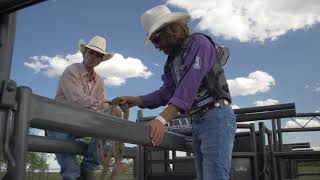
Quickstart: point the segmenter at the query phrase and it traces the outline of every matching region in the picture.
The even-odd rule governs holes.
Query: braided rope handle
[[[114,180],[116,176],[118,176],[128,170],[128,166],[127,164],[122,162],[124,153],[124,142],[120,141],[110,141],[110,148],[108,152],[107,157],[104,156],[104,151],[103,147],[102,140],[101,138],[96,138],[98,154],[100,161],[100,162],[103,167],[103,169],[100,175],[100,180],[104,180],[108,173],[108,169],[110,166],[111,157],[113,156],[115,160],[114,164],[114,168],[111,173],[109,178],[110,180]],[[103,102],[98,109],[99,112],[106,113],[119,117],[122,117],[119,113],[119,107],[118,109],[116,105],[111,105],[104,103]],[[128,120],[129,114],[129,110],[125,110],[122,115],[123,119]]]

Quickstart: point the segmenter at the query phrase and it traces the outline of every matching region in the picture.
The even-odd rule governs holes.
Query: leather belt
[[[225,105],[230,105],[230,102],[228,100],[224,99],[221,99],[215,102],[216,103],[211,103],[211,104],[205,107],[190,115],[192,121],[193,120],[197,120],[199,119],[205,114],[209,111],[215,108]]]

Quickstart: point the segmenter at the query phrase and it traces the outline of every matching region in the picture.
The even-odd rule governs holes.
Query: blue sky
[[[11,74],[11,79],[16,80],[19,85],[25,85],[31,87],[34,93],[51,98],[54,97],[59,77],[67,65],[73,62],[80,62],[82,57],[79,53],[78,46],[79,39],[83,38],[87,43],[95,34],[107,37],[109,51],[117,53],[115,58],[100,65],[97,70],[103,77],[106,83],[106,94],[109,99],[123,95],[141,95],[157,89],[162,83],[160,77],[163,71],[163,66],[166,58],[164,54],[154,49],[152,44],[144,48],[145,35],[140,22],[140,17],[144,11],[156,5],[167,4],[171,10],[176,10],[190,13],[191,17],[190,27],[193,32],[205,32],[220,44],[229,47],[231,56],[225,70],[233,98],[233,107],[250,107],[254,106],[294,102],[296,106],[297,112],[316,112],[320,110],[320,71],[319,51],[320,33],[320,2],[316,0],[308,0],[301,4],[298,0],[264,0],[260,1],[208,0],[142,0],[138,1],[128,0],[93,0],[89,1],[81,0],[49,0],[18,12],[17,27]],[[156,115],[161,109],[144,111],[146,115]],[[131,111],[130,119],[135,120],[137,108]],[[282,126],[291,127],[296,126],[289,122],[284,122]],[[311,126],[320,126],[320,121],[313,121]],[[319,133],[310,135],[312,140],[319,137]]]

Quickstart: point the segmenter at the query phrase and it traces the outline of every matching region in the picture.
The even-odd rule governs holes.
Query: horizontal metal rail
[[[320,131],[320,127],[308,127],[303,128],[283,128],[282,127],[281,132],[299,132],[314,131]],[[279,131],[278,129],[277,131]]]
[[[265,106],[252,107],[246,108],[234,109],[235,114],[241,114],[254,113],[270,111],[275,111],[282,110],[295,109],[295,104],[293,103],[288,103],[286,104],[281,104]]]
[[[296,113],[298,114],[294,117],[309,117],[320,116],[320,113]]]
[[[309,172],[311,173],[297,173],[297,176],[320,176],[320,173],[316,173],[312,172],[313,173]]]
[[[250,108],[235,109],[234,111],[236,115],[237,119],[237,122],[241,122],[254,121],[272,119],[282,118],[295,117],[296,115],[295,107],[294,103],[290,103],[286,104],[283,104],[267,106],[254,107]],[[149,121],[155,118],[157,116],[151,116],[149,117],[143,117],[138,120],[142,121]],[[177,117],[178,118],[185,118],[188,116],[186,115],[182,115]]]
[[[80,154],[84,154],[88,145],[87,143],[80,141],[73,141],[61,140],[53,139],[45,137],[30,135],[28,137],[28,151],[38,152],[55,153],[61,153]],[[127,158],[136,158],[137,152],[137,147],[125,147],[124,152],[124,157]]]
[[[145,124],[128,121],[112,116],[87,110],[79,107],[60,103],[51,99],[32,94],[31,99],[31,103],[30,122],[32,127],[49,130],[69,133],[78,136],[102,137],[105,138],[118,140],[122,140],[129,143],[152,146],[149,137],[149,126]],[[165,133],[163,142],[160,147],[178,150],[190,151],[190,146],[185,144],[188,142],[182,137],[169,133]]]
[[[61,153],[80,154],[84,154],[87,144],[83,142],[77,141],[72,141],[53,139],[45,137],[30,135],[29,135],[27,139],[28,139],[28,151],[38,152],[55,153]]]
[[[45,1],[46,0],[1,0],[0,5],[0,15],[13,12],[32,5]]]
[[[292,151],[288,152],[273,152],[274,156],[285,159],[320,159],[320,151]]]
[[[286,110],[282,110],[266,112],[253,113],[247,114],[237,114],[237,122],[255,121],[262,120],[268,120],[272,119],[283,118],[293,117],[297,114],[296,113],[295,109],[290,109]]]

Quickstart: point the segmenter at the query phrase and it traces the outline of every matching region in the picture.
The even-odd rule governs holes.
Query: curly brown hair
[[[182,22],[173,22],[163,27],[159,30],[156,32],[161,32],[161,35],[167,43],[167,45],[173,48],[177,46],[180,46],[190,34],[190,30],[187,24]]]

